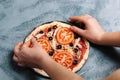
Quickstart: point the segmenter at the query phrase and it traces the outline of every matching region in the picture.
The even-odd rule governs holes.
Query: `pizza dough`
[[[58,63],[62,65],[73,72],[76,72],[83,66],[87,59],[89,54],[89,42],[82,37],[81,37],[76,33],[72,32],[70,29],[71,25],[69,25],[69,24],[57,21],[51,21],[53,22],[46,23],[41,25],[37,27],[26,37],[25,42],[26,42],[34,37],[35,37],[38,43],[42,45],[42,46],[50,56],[50,57]],[[33,68],[35,72],[36,72],[44,76],[49,77],[43,70],[37,68]]]

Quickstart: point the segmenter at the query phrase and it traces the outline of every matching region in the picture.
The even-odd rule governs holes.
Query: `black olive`
[[[57,27],[57,25],[55,25],[54,24],[53,29],[56,29]]]
[[[79,36],[77,33],[74,33],[74,37],[76,40]]]
[[[50,37],[47,39],[51,40],[54,38]]]
[[[57,45],[57,49],[61,49],[63,47],[61,45]]]
[[[51,57],[54,53],[54,50],[53,50],[49,52],[49,54]]]
[[[34,38],[37,40],[38,38],[35,36]]]
[[[44,32],[42,30],[38,33],[42,34]]]
[[[75,47],[73,51],[76,53],[78,52],[78,49],[76,48]]]
[[[52,31],[51,30],[51,28],[48,28],[48,32]]]
[[[78,64],[78,60],[74,60],[73,63],[74,65]]]
[[[72,47],[73,45],[72,41],[69,45],[70,46]]]

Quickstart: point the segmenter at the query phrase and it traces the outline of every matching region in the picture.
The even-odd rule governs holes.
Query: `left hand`
[[[44,49],[43,49],[39,43],[36,43],[38,42],[34,39],[31,40],[23,44],[23,42],[19,42],[15,47],[14,49],[14,53],[13,60],[18,63],[19,66],[23,67],[27,66],[28,67],[36,68],[34,67],[40,68],[41,65],[40,64],[43,58],[46,58],[44,57],[48,55]],[[32,48],[28,46],[30,46],[31,43],[33,46]]]

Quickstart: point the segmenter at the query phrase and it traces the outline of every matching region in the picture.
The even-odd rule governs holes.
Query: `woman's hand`
[[[87,15],[80,16],[76,16],[70,17],[70,21],[72,22],[77,21],[81,23],[84,23],[85,25],[85,29],[84,30],[76,27],[74,26],[71,27],[71,31],[72,30],[80,35],[84,37],[90,41],[94,43],[95,43],[99,44],[101,40],[103,35],[105,32],[104,31],[99,24],[96,19],[91,16],[86,14]]]
[[[41,64],[39,63],[41,62],[43,58],[47,57],[48,55],[44,49],[42,48],[40,44],[39,45],[35,39],[33,39],[23,44],[23,42],[19,42],[15,47],[14,49],[14,53],[13,60],[17,62],[19,66],[24,67],[24,66],[31,67],[39,67],[39,69]],[[30,46],[29,48],[30,44],[34,45],[31,47]]]

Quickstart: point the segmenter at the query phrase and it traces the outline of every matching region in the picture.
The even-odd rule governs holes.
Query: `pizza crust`
[[[62,27],[66,27],[70,28],[71,25],[64,23],[62,23],[58,21],[53,21],[53,22],[40,25],[28,35],[24,41],[25,42],[26,42],[33,38],[33,36],[37,34],[38,31],[39,33],[39,30],[43,30],[47,27],[53,26],[54,25],[61,26],[62,24]],[[71,71],[73,72],[77,72],[79,69],[80,71],[80,69],[85,63],[88,57],[89,53],[89,42],[87,40],[83,39],[84,40],[87,47],[86,53],[85,54],[83,58],[80,63],[81,64],[76,65],[76,67]],[[49,76],[46,72],[42,70],[37,68],[33,68],[34,71],[46,77],[50,77]],[[56,32],[54,34],[56,34],[57,30]],[[54,35],[54,36],[55,36],[56,35]]]

